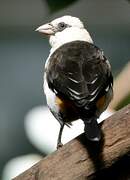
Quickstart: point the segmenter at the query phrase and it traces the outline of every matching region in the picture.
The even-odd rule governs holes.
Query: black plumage
[[[49,88],[55,93],[58,98],[65,102],[64,107],[65,109],[65,104],[72,104],[69,107],[70,111],[75,112],[75,117],[73,118],[70,117],[71,113],[67,113],[67,110],[61,110],[56,116],[54,112],[54,114],[59,121],[64,123],[73,121],[79,118],[83,120],[85,124],[86,134],[90,140],[92,138],[97,135],[95,134],[100,134],[98,128],[97,122],[96,120],[100,115],[107,107],[113,95],[112,87],[113,83],[113,77],[112,77],[110,65],[106,57],[104,56],[103,51],[93,44],[83,41],[74,41],[65,44],[60,47],[56,50],[52,54],[49,59],[48,65],[45,70],[48,84]]]
[[[84,108],[89,109],[89,106],[94,106],[98,99],[110,91],[112,87],[113,81],[112,75],[110,70],[110,66],[108,63],[108,61],[101,50],[97,47],[94,45],[87,42],[81,41],[76,41],[74,42],[68,43],[62,46],[55,51],[51,56],[49,62],[48,67],[46,70],[47,79],[49,86],[53,91],[56,90],[57,94],[60,98],[61,94],[65,99],[69,99],[73,101],[76,107]],[[106,88],[110,89],[106,92]]]

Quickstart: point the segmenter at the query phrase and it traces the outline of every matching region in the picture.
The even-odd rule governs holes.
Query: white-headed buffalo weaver
[[[61,140],[62,132],[65,125],[69,125],[73,121],[78,119],[82,119],[85,125],[85,134],[88,139],[92,141],[99,141],[101,138],[101,134],[100,129],[98,126],[97,120],[102,112],[106,109],[112,98],[113,94],[113,78],[111,72],[111,68],[109,62],[105,56],[104,57],[103,51],[93,44],[93,40],[87,30],[85,29],[83,24],[78,18],[70,16],[62,16],[64,17],[58,18],[47,24],[41,26],[35,31],[38,31],[49,36],[49,41],[52,48],[51,49],[50,54],[47,60],[45,65],[44,82],[44,90],[46,97],[48,106],[50,110],[55,117],[59,122],[61,126],[59,134],[57,143],[57,147],[62,146]]]

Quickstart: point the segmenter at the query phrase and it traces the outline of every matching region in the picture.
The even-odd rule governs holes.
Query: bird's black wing
[[[75,104],[78,107],[82,107],[92,103],[100,96],[102,91],[112,86],[112,77],[109,63],[108,61],[103,54],[102,50],[99,49],[99,48],[92,44],[82,41],[73,41],[75,42],[68,43],[62,46],[55,51],[50,57],[48,65],[46,69],[47,80],[50,88],[54,91],[68,99],[72,100]]]

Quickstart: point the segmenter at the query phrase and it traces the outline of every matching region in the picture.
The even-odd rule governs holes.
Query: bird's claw
[[[57,149],[61,148],[63,145],[62,143],[58,143],[57,145]]]

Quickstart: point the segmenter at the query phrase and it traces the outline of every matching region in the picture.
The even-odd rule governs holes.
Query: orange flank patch
[[[66,122],[70,122],[75,120],[79,118],[78,115],[78,114],[77,110],[72,101],[62,99],[57,96],[55,102],[59,107],[60,111],[63,115],[65,117],[64,120]]]
[[[106,98],[105,95],[103,96],[97,101],[96,105],[99,110],[105,109],[104,108],[104,106],[106,102]]]
[[[55,101],[58,106],[62,109],[64,109],[64,101],[62,100],[57,96]]]

